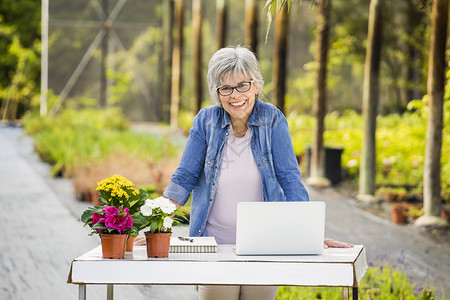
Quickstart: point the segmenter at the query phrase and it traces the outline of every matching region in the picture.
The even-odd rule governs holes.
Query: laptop
[[[315,201],[311,202],[238,202],[237,215],[236,242],[236,255],[320,255],[323,251],[325,224],[325,202]]]

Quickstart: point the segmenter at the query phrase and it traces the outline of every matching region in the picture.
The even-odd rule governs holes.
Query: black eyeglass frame
[[[253,80],[249,81],[244,81],[240,82],[235,86],[226,86],[228,85],[222,86],[217,88],[217,92],[222,96],[230,96],[233,92],[234,88],[237,92],[242,93],[244,93],[250,90],[253,82],[255,81]],[[249,85],[248,89],[247,89],[244,91],[238,89],[239,85],[243,84],[244,83],[248,83]],[[219,90],[225,88],[231,88],[231,92],[229,94],[225,94],[225,95],[220,92],[221,91]]]

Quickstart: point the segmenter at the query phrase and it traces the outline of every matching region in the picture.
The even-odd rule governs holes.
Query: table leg
[[[113,300],[113,296],[114,286],[113,284],[107,284],[107,300]]]
[[[358,296],[359,292],[358,287],[353,287],[352,294],[352,299],[354,300],[358,300]]]
[[[349,300],[349,287],[343,287],[343,300]]]
[[[79,300],[86,300],[86,284],[79,284]]]

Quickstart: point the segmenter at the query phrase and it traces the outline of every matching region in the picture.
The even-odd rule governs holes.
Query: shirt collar
[[[260,118],[259,117],[258,111],[261,104],[260,103],[261,100],[256,100],[252,111],[249,117],[247,124],[249,125],[256,126],[260,126],[261,122]],[[229,119],[229,115],[221,106],[223,116],[222,121],[221,128],[225,128],[231,124],[230,117]]]

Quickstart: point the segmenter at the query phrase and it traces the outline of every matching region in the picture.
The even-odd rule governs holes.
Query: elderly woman
[[[264,83],[257,60],[254,54],[246,48],[240,46],[232,48],[224,48],[217,51],[212,57],[209,63],[207,76],[210,94],[215,104],[200,111],[194,119],[190,134],[181,161],[163,195],[176,203],[178,207],[185,204],[192,193],[190,236],[214,236],[219,244],[234,244],[236,235],[236,213],[237,203],[244,201],[309,201],[309,196],[302,182],[298,164],[295,156],[286,118],[276,107],[260,100]],[[199,299],[274,299],[278,287],[230,286],[199,286]],[[351,247],[348,244],[326,239],[326,246]]]

